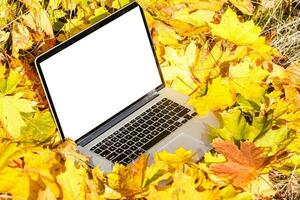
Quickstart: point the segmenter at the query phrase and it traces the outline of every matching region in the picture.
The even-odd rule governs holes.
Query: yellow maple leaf
[[[11,31],[12,37],[12,55],[16,58],[20,57],[19,56],[19,50],[27,50],[31,48],[33,44],[32,38],[27,27],[20,23],[14,23],[12,33]]]
[[[173,179],[169,182],[172,184],[169,184],[166,188],[160,189],[155,189],[158,187],[150,187],[149,191],[149,195],[147,195],[147,199],[152,200],[172,199],[176,200],[185,199],[216,199],[216,198],[218,194],[212,191],[206,191],[200,192],[196,190],[195,182],[194,178],[182,172],[178,171],[176,171],[173,176]]]
[[[119,192],[124,196],[128,197],[132,197],[141,193],[144,192],[143,183],[148,160],[148,155],[141,155],[138,159],[138,160],[131,164],[127,166],[126,167],[120,164],[116,163],[113,168],[112,172],[111,172],[107,174],[108,180],[108,185],[113,189]]]
[[[263,80],[268,76],[269,72],[263,69],[259,66],[251,66],[251,62],[245,61],[235,66],[231,66],[229,69],[229,77],[228,75],[230,86],[235,92],[240,94],[245,98],[253,101],[258,103],[259,101],[263,99],[263,96],[267,88],[267,86]]]
[[[32,108],[37,104],[35,102],[31,101],[21,98],[23,94],[22,93],[18,93],[13,96],[6,96],[0,95],[0,121],[2,125],[8,132],[12,137],[17,138],[20,136],[21,131],[21,127],[26,126],[26,124],[23,119],[21,113],[30,113],[36,111]]]
[[[60,174],[56,177],[58,183],[62,191],[63,197],[63,199],[68,200],[81,199],[85,199],[85,195],[87,186],[85,180],[88,176],[86,170],[82,167],[76,168],[74,162],[69,159],[68,158],[65,162],[65,166],[66,168],[64,172]]]
[[[162,161],[164,162],[172,168],[175,169],[182,169],[183,165],[186,163],[192,162],[193,155],[194,155],[192,151],[183,149],[181,146],[180,148],[176,150],[174,154],[166,151],[163,151],[155,154],[154,159],[157,162]]]
[[[175,19],[188,23],[195,26],[204,26],[208,23],[212,21],[215,14],[215,12],[214,11],[206,10],[198,10],[194,11],[188,8],[184,8],[176,12],[174,12],[172,17]]]
[[[30,178],[25,174],[22,174],[22,170],[8,167],[0,171],[0,178],[1,176],[0,187],[1,194],[0,198],[7,196],[6,197],[8,198],[2,198],[5,199],[24,199],[35,198],[35,192],[38,192],[37,191],[33,184],[31,186],[30,182]]]
[[[222,77],[218,77],[214,79],[213,79],[211,84],[209,84],[207,90],[207,94],[203,96],[198,96],[197,92],[191,96],[188,103],[194,107],[199,115],[204,115],[211,111],[223,110],[227,108],[232,106],[235,103],[236,99],[235,93],[234,93],[229,89],[229,85],[228,81],[221,78]]]
[[[228,0],[243,13],[248,15],[252,15],[254,11],[255,8],[254,7],[251,1],[252,0]]]
[[[243,45],[248,47],[254,50],[262,56],[267,57],[271,56],[274,51],[271,47],[266,44],[265,38],[260,36],[261,28],[255,25],[253,21],[240,22],[235,12],[229,8],[228,8],[222,16],[221,23],[217,24],[210,23],[211,31],[214,36],[217,36],[230,41],[231,42],[238,45]]]

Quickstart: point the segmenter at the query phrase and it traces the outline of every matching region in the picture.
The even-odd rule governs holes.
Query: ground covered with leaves
[[[147,166],[148,155],[143,155],[133,164],[126,166],[116,164],[111,172],[105,174],[96,166],[93,170],[87,165],[88,157],[77,153],[75,143],[69,140],[62,143],[58,140],[56,128],[48,108],[44,93],[33,65],[35,57],[130,2],[125,0],[0,0],[0,199],[205,199],[300,199],[300,133],[300,103],[299,28],[300,5],[299,1],[271,0],[143,0],[138,1],[145,11],[159,60],[167,85],[189,96],[189,102],[201,117],[211,112],[217,116],[220,122],[220,128],[209,127],[209,133],[214,149],[205,154],[202,160],[197,164],[193,159],[193,152],[181,148],[172,153],[160,152],[155,155],[155,161],[151,166]]]

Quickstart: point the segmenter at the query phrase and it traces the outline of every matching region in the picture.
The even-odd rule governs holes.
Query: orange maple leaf
[[[215,174],[220,176],[229,178],[232,182],[234,186],[239,187],[245,187],[251,181],[256,178],[259,174],[259,170],[266,165],[269,159],[263,155],[263,148],[256,147],[254,143],[248,141],[242,142],[239,149],[233,142],[229,141],[225,141],[220,139],[213,140],[213,146],[217,152],[223,154],[227,159],[227,163],[217,164],[213,164],[209,167]]]

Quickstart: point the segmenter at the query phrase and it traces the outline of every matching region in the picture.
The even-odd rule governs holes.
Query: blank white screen
[[[138,7],[137,7],[56,54],[40,63],[41,68],[55,108],[62,129],[65,136],[75,140],[79,138],[94,128],[143,96],[161,84],[161,80],[156,65],[142,17]]]

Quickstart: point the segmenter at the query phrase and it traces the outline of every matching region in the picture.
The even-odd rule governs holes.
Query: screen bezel
[[[155,51],[154,45],[151,36],[150,32],[148,28],[146,20],[145,15],[141,7],[134,1],[124,7],[92,25],[88,28],[82,31],[51,49],[39,56],[35,60],[35,65],[43,87],[50,107],[51,112],[58,129],[61,140],[64,142],[65,138],[61,124],[54,105],[45,79],[40,64],[41,63],[52,56],[68,47],[78,41],[90,34],[114,20],[118,18],[137,7],[139,7],[143,20],[152,51],[156,64],[157,69],[159,73],[161,81],[161,84],[154,89],[154,91],[158,91],[164,88],[165,84],[164,80]],[[99,129],[103,126],[107,125],[123,113],[129,113],[123,119],[130,115],[133,111],[128,112],[128,110],[140,101],[153,94],[153,90],[152,90],[128,106],[105,121],[86,133],[85,133],[79,138],[75,142],[77,143],[82,140],[87,136]],[[107,126],[109,127],[108,129],[112,127]]]

